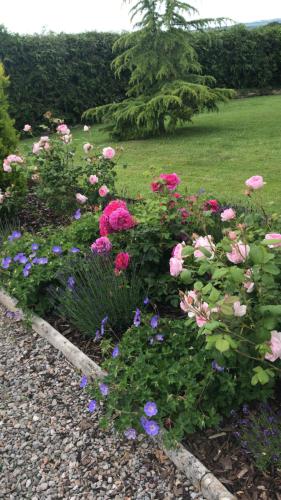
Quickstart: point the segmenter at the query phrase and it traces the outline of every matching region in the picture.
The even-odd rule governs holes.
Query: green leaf
[[[224,338],[221,337],[216,341],[215,346],[220,352],[224,352],[228,350],[229,350],[230,345],[228,340]]]
[[[192,276],[192,272],[189,270],[185,269],[181,272],[180,277],[181,281],[185,284],[190,284],[193,280]]]
[[[264,262],[265,254],[265,250],[263,247],[255,245],[252,245],[250,251],[250,257],[254,264],[261,264]]]
[[[219,268],[215,270],[212,276],[212,279],[215,280],[220,279],[220,278],[225,276],[228,272],[228,269],[226,268]]]

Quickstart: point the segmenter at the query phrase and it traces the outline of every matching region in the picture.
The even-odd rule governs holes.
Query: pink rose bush
[[[68,135],[69,137],[70,133],[70,130],[66,124],[63,123],[61,124],[57,127],[57,130],[58,134],[63,135],[61,136]]]

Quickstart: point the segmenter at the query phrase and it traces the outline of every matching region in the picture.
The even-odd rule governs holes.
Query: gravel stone
[[[23,499],[36,500],[107,500],[111,499],[120,500],[189,500],[193,498],[204,500],[202,496],[197,494],[184,476],[165,458],[148,438],[140,436],[136,442],[126,440],[111,428],[104,431],[99,428],[100,410],[91,415],[87,409],[89,399],[86,393],[79,388],[80,374],[45,340],[19,323],[6,318],[4,308],[0,305],[0,499],[19,500]]]

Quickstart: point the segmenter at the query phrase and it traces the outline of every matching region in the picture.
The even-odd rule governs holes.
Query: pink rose
[[[262,188],[265,184],[265,183],[262,176],[256,175],[257,176],[253,176],[246,180],[245,183],[247,187],[252,189],[255,190]]]
[[[214,258],[215,248],[211,235],[209,235],[205,237],[200,237],[195,240],[194,245],[195,249],[194,253],[194,257],[198,259],[204,259],[208,258],[210,259]],[[211,255],[209,257],[205,256],[203,252],[199,249],[201,248],[205,248]]]
[[[90,129],[90,127],[86,125],[84,125],[83,130],[84,132],[88,132]]]
[[[99,180],[97,176],[95,175],[90,175],[89,179],[88,179],[90,184],[93,185],[97,183],[98,183]]]
[[[110,159],[114,158],[114,157],[116,153],[115,149],[111,147],[106,147],[105,149],[104,147],[102,153],[104,158],[106,159]]]
[[[33,144],[33,148],[32,150],[33,154],[37,154],[41,151],[41,147],[39,142]]]
[[[274,330],[275,331],[271,331],[271,339],[269,344],[271,351],[271,353],[267,353],[264,358],[272,362],[276,361],[279,357],[281,360],[281,332]]]
[[[119,208],[114,211],[113,211],[109,217],[109,223],[113,231],[119,231],[126,230],[130,229],[135,226],[135,221],[133,217],[127,209],[121,208]]]
[[[247,306],[245,305],[241,305],[239,301],[236,301],[233,305],[234,315],[238,317],[242,317],[246,314],[247,308]]]
[[[169,191],[173,191],[180,183],[181,182],[180,179],[176,173],[171,173],[173,174],[160,174],[159,178],[160,177],[163,181],[164,179],[165,184]]]
[[[229,231],[227,234],[228,238],[233,241],[235,241],[237,238],[237,233],[234,231]]]
[[[204,204],[203,210],[206,211],[211,211],[212,213],[216,213],[220,210],[220,206],[217,200],[215,199],[209,199],[211,200],[207,200]]]
[[[3,165],[3,170],[7,173],[11,173],[12,171],[12,169],[9,162],[6,161],[8,160],[4,160]]]
[[[88,153],[93,149],[93,147],[90,143],[86,143],[83,145],[83,149],[86,155]]]
[[[281,234],[279,233],[269,233],[265,235],[265,239],[270,240],[280,240],[280,243],[269,244],[268,247],[271,248],[277,247],[281,247]]]
[[[40,146],[44,146],[45,144],[49,142],[49,137],[47,136],[43,136],[41,137],[39,142]]]
[[[184,241],[183,243],[180,243],[175,246],[172,252],[172,257],[175,257],[177,259],[182,259],[182,252],[183,248],[185,245]]]
[[[170,272],[171,276],[176,277],[182,272],[183,268],[183,260],[173,257],[170,260]]]
[[[128,253],[124,252],[118,253],[115,260],[115,268],[117,271],[126,270],[128,266],[130,261],[130,257]]]
[[[9,163],[21,163],[19,164],[23,163],[23,159],[19,156],[12,154],[10,155],[6,158],[6,161]]]
[[[31,125],[27,124],[25,124],[23,128],[23,131],[26,132],[30,132],[32,128]]]
[[[203,302],[200,306],[200,310],[199,314],[196,314],[195,317],[196,322],[198,327],[200,328],[204,326],[208,321],[210,319],[210,315],[211,311],[210,312],[209,305],[205,302]]]
[[[85,204],[88,199],[86,196],[81,194],[82,193],[77,193],[76,195],[76,199],[78,203],[83,204]]]
[[[231,252],[226,253],[226,255],[229,261],[235,264],[239,264],[243,262],[247,259],[250,249],[249,245],[244,244],[244,243],[240,241],[234,244],[233,244],[231,248],[232,248]]]
[[[106,185],[104,185],[100,187],[99,190],[99,194],[101,197],[105,197],[109,192],[109,190]]]
[[[110,241],[107,237],[101,237],[97,239],[96,239],[94,243],[91,246],[91,250],[95,253],[101,254],[104,253],[109,253],[112,247],[112,245]]]
[[[60,124],[57,128],[57,132],[62,135],[68,135],[70,134],[70,130],[66,124]]]
[[[72,140],[72,135],[70,134],[67,134],[63,135],[62,139],[65,144],[69,144]],[[45,148],[46,150],[46,146],[45,144]],[[48,145],[49,147],[49,144]]]
[[[236,216],[236,211],[231,208],[227,209],[225,209],[221,214],[221,220],[224,222],[234,219]]]

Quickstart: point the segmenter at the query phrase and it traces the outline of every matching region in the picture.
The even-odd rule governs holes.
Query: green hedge
[[[121,81],[115,79],[110,66],[113,58],[112,45],[119,35],[111,33],[53,34],[27,35],[10,34],[0,25],[0,57],[3,61],[6,72],[11,77],[10,93],[10,110],[19,130],[25,123],[40,124],[43,113],[49,110],[70,124],[80,122],[82,112],[91,107],[123,99],[126,91],[126,77]],[[241,25],[232,28],[192,34],[203,73],[213,75],[217,80],[217,85],[235,89],[254,88],[281,87],[281,25],[270,25],[266,27],[250,30]]]

